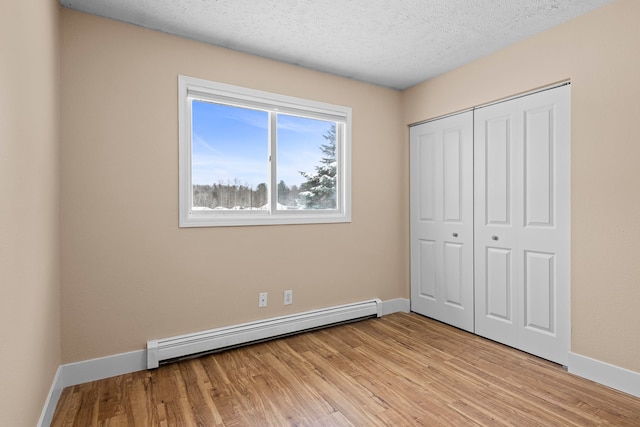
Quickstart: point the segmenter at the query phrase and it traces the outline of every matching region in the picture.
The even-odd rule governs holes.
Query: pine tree
[[[290,189],[283,180],[280,180],[277,187],[278,203],[282,204],[283,205],[288,205],[289,201]]]
[[[327,133],[323,136],[327,142],[319,147],[323,155],[320,161],[320,165],[315,167],[315,173],[299,172],[307,181],[300,185],[300,191],[299,195],[304,198],[306,208],[315,209],[336,209],[336,203],[336,128],[334,124]]]

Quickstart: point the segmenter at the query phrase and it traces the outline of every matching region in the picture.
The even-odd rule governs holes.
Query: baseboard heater
[[[346,322],[373,317],[380,317],[382,313],[382,302],[378,299],[342,305],[272,318],[268,319],[167,338],[147,341],[147,369],[157,368],[161,364],[185,357],[213,352],[274,338]]]

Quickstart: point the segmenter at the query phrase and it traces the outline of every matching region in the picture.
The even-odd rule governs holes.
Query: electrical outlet
[[[261,292],[259,295],[259,307],[266,307],[267,305],[267,292]]]
[[[292,304],[292,300],[293,296],[292,294],[292,290],[287,290],[285,291],[284,292],[284,305],[288,305]]]

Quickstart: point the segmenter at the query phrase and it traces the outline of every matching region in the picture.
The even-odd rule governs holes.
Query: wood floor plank
[[[277,354],[281,354],[283,349],[275,349],[278,351],[265,356],[265,361],[273,368],[272,377],[279,385],[279,390],[278,399],[287,419],[295,420],[298,424],[304,422],[307,417],[313,419],[322,417],[329,413],[334,409],[325,401],[313,386],[312,376],[307,373],[302,376],[293,373],[297,372],[299,373],[308,372],[308,365],[306,364],[297,368],[291,364],[287,365],[276,357]],[[304,411],[299,409],[304,407]]]
[[[569,374],[560,366],[415,314],[398,313],[379,318],[315,331],[163,366],[155,370],[135,373],[65,388],[60,397],[52,426],[159,426],[163,427],[188,426],[469,426],[640,426],[640,399],[633,397]]]

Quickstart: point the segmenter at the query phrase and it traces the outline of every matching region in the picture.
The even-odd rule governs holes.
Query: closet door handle
[[[454,237],[458,237],[458,233],[457,232],[453,232],[455,233],[452,233],[453,238]]]
[[[497,235],[493,235],[492,237],[491,235],[491,239],[495,241],[499,240],[498,236]]]

